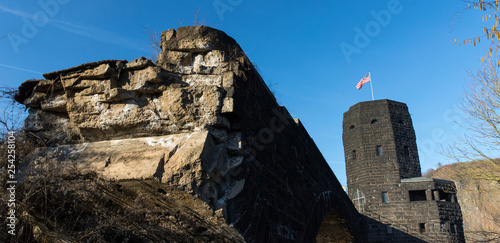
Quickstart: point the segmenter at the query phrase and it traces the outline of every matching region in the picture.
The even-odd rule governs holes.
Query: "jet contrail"
[[[140,41],[126,37],[114,32],[92,26],[82,24],[59,20],[54,18],[50,18],[48,23],[61,30],[89,38],[97,41],[114,44],[120,45],[129,48],[135,49],[141,51],[147,51],[147,48],[143,48],[146,44]],[[32,19],[34,15],[23,11],[12,9],[4,6],[0,3],[0,11],[6,12],[14,15],[20,17]]]
[[[13,14],[20,17],[32,18],[33,15],[26,12],[21,11],[8,8],[0,4],[0,10]]]
[[[2,64],[0,64],[0,66],[1,66],[9,68],[18,70],[23,71],[34,73],[39,74],[43,74],[43,73],[35,71],[22,68],[8,65]]]

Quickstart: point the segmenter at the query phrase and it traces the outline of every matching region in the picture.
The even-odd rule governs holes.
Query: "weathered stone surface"
[[[80,139],[79,135],[80,133],[77,127],[74,126],[73,127],[68,116],[63,113],[57,112],[45,112],[39,109],[31,108],[30,107],[28,117],[26,118],[25,129],[31,133],[34,137],[35,141],[42,146],[47,146],[53,141],[57,141],[62,143],[66,143],[70,140],[75,141],[79,141]]]
[[[143,57],[137,59],[132,61],[133,62],[126,63],[124,69],[127,70],[143,69],[146,67],[150,66],[154,66],[154,63],[150,60]]]
[[[41,80],[28,80],[24,82],[23,82],[18,89],[18,93],[15,94],[14,99],[18,102],[22,104],[25,104],[25,100],[31,97],[32,96],[35,89]]]
[[[48,80],[56,79],[61,75],[66,75],[75,72],[81,72],[82,70],[93,69],[98,66],[102,64],[109,64],[113,67],[115,66],[122,67],[124,63],[128,62],[124,60],[102,60],[100,61],[82,64],[78,66],[62,70],[52,72],[43,74],[44,77]]]
[[[67,98],[65,96],[61,95],[62,96],[57,96],[53,98],[49,98],[48,100],[41,102],[41,109],[45,111],[52,112],[67,112],[66,107],[67,102]]]
[[[54,81],[55,80],[40,80],[37,85],[36,87],[36,91],[39,92],[46,92],[51,91],[49,92],[59,91],[63,89],[62,83],[58,80]]]
[[[26,120],[26,129],[41,146],[22,167],[36,169],[40,164],[53,163],[62,170],[76,167],[80,172],[93,171],[105,178],[123,180],[152,178],[190,193],[201,199],[215,211],[221,212],[228,225],[233,225],[248,242],[313,242],[321,225],[333,225],[340,228],[346,241],[361,241],[359,215],[313,141],[299,120],[294,121],[285,108],[280,106],[238,44],[223,32],[204,26],[173,29],[162,33],[162,50],[155,65],[142,57],[133,61],[108,60],[90,63],[44,75],[46,80],[29,81],[23,84],[18,100],[30,108],[30,115]],[[57,92],[52,92],[51,84]]]
[[[69,169],[76,168],[84,173],[97,172],[101,177],[114,180],[133,179],[156,179],[164,182],[168,181],[180,187],[192,192],[194,188],[191,182],[202,181],[203,177],[202,164],[211,162],[205,160],[206,154],[212,152],[206,147],[208,132],[194,132],[163,136],[103,141],[53,147],[39,148],[33,155],[34,162],[29,170],[36,171],[37,164],[55,164],[58,168]],[[180,174],[184,166],[188,167],[195,173],[189,174]]]
[[[45,145],[49,145],[107,140],[112,138],[135,137],[168,134],[195,129],[201,129],[207,126],[216,124],[220,119],[216,115],[222,104],[221,77],[216,75],[187,75],[183,77],[179,77],[157,66],[152,66],[141,58],[136,64],[129,66],[127,70],[112,66],[111,62],[92,66],[94,69],[77,70],[73,69],[70,74],[58,73],[65,91],[52,92],[49,88],[37,88],[46,86],[49,81],[28,81],[30,85],[37,84],[32,95],[23,101],[28,107],[39,108],[46,112],[57,112],[69,118],[65,127],[71,128],[71,133],[67,132],[61,135],[60,129],[51,130],[47,127],[42,129],[44,121],[31,116],[26,120],[28,131],[41,140]]]
[[[162,50],[171,50],[175,51],[179,50],[183,51],[204,52],[212,50],[220,50],[228,52],[234,50],[235,48],[240,49],[236,41],[223,32],[206,26],[195,26],[193,27],[179,27],[176,31],[172,29],[164,32],[162,32],[162,40],[161,44]]]
[[[445,179],[448,180],[453,180],[457,186],[457,198],[463,213],[464,231],[467,242],[494,242],[500,240],[499,228],[500,228],[500,200],[500,182],[495,179],[500,177],[500,160],[494,160],[492,161],[484,160],[480,161],[450,164],[440,167],[423,176]]]
[[[344,114],[343,127],[343,139],[349,195],[360,213],[364,214],[363,222],[368,242],[464,242],[462,215],[459,205],[456,200],[456,187],[452,181],[441,180],[421,177],[421,174],[415,135],[410,115],[406,104],[390,100],[378,100],[374,101],[361,102],[353,106]]]

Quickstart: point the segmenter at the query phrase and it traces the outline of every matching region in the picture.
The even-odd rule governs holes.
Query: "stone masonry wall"
[[[163,31],[161,38],[161,51],[156,64],[143,58],[128,62],[124,60],[108,60],[90,63],[44,75],[45,80],[29,80],[22,84],[15,99],[30,108],[30,114],[26,121],[26,130],[40,146],[21,167],[20,174],[35,173],[39,167],[49,164],[69,173],[97,172],[100,176],[114,180],[151,178],[177,187],[199,197],[214,209],[214,213],[220,214],[243,235],[247,242],[313,242],[321,225],[332,225],[343,232],[348,242],[362,240],[359,215],[313,141],[298,119],[292,119],[286,109],[278,105],[274,97],[237,43],[223,32],[204,26],[194,26]]]
[[[349,196],[359,210],[364,216],[362,225],[367,234],[367,241],[373,242],[464,242],[461,211],[456,199],[456,190],[453,182],[420,177],[421,175],[415,136],[410,115],[405,104],[389,100],[378,100],[359,103],[351,107],[348,112],[344,113],[343,131],[343,138],[346,162]]]
[[[415,134],[408,108],[405,103],[393,102],[389,102],[388,107],[389,105],[390,116],[394,137],[394,142],[396,150],[397,161],[399,166],[399,173],[401,178],[421,177],[421,171]]]
[[[412,242],[416,241],[431,242],[464,242],[463,233],[462,216],[459,204],[454,201],[439,200],[433,197],[433,192],[438,191],[448,191],[452,190],[452,184],[429,180],[420,182],[409,182],[401,183],[390,188],[382,186],[373,186],[374,190],[383,191],[388,191],[388,202],[384,203],[381,198],[378,200],[372,200],[366,207],[364,214],[373,220],[367,222],[366,227],[373,230],[369,230],[369,239],[374,242],[379,241],[387,241],[392,240],[400,242]],[[422,190],[426,192],[426,198],[418,201],[410,201],[409,191]],[[391,234],[387,234],[387,228],[389,224],[393,231]],[[421,224],[424,224],[425,231],[421,232]],[[452,231],[450,225],[455,228]]]
[[[235,90],[234,99],[235,111],[232,115],[235,123],[242,128],[243,146],[247,163],[246,173],[252,175],[250,180],[245,181],[252,186],[245,187],[244,192],[227,206],[240,208],[233,212],[244,212],[230,215],[229,221],[234,222],[236,226],[244,228],[245,236],[250,235],[257,242],[268,242],[273,241],[273,235],[279,235],[281,240],[292,241],[311,242],[314,238],[324,216],[331,210],[338,212],[351,224],[352,230],[357,231],[357,214],[343,191],[340,185],[316,146],[300,122],[292,119],[284,107],[280,107],[263,82],[248,82],[252,80],[262,80],[253,68],[243,79],[237,79],[236,84],[239,89]],[[269,218],[263,217],[247,217],[251,212],[244,208],[254,208],[252,214],[273,215]],[[260,235],[260,231],[273,232],[269,235]],[[257,116],[252,111],[258,111],[261,116]]]
[[[344,114],[343,127],[343,136],[346,164],[346,169],[349,188],[349,195],[353,195],[356,189],[360,189],[364,192],[366,197],[375,198],[379,198],[379,195],[373,195],[368,189],[362,190],[372,184],[391,184],[399,182],[401,178],[417,176],[420,176],[420,167],[418,159],[418,154],[414,135],[407,131],[413,131],[412,122],[410,116],[404,114],[407,110],[406,105],[401,103],[387,100],[379,100],[377,101],[360,103],[352,107]],[[403,147],[407,147],[410,153],[407,155],[402,154]],[[381,155],[377,155],[377,146],[381,147]]]

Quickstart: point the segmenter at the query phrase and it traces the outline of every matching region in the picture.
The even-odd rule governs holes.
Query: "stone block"
[[[207,75],[194,74],[190,75],[186,75],[182,76],[182,81],[185,82],[190,85],[208,85],[220,87],[222,86],[222,79],[220,75]]]
[[[103,94],[102,102],[113,102],[122,100],[127,99],[133,98],[134,97],[133,92],[131,92],[127,90],[119,88],[115,88],[107,91]]]
[[[234,86],[235,82],[235,76],[233,72],[227,72],[223,74],[223,87],[230,87]]]
[[[234,108],[234,99],[232,98],[224,98],[221,113],[231,113],[235,111]]]
[[[65,95],[58,95],[58,96],[51,98],[41,103],[41,108],[43,111],[56,112],[67,112],[66,106],[67,102],[67,99]]]
[[[197,26],[193,27],[179,27],[175,32],[172,29],[162,33],[162,50],[167,50],[201,52],[207,52],[211,50],[230,50],[238,46],[234,40],[223,32],[206,26]]]
[[[151,60],[144,58],[146,57],[143,57],[136,59],[131,62],[125,64],[124,66],[124,70],[134,70],[143,69],[149,66],[154,66],[153,62]]]
[[[176,30],[172,28],[173,29],[166,30],[168,31],[163,31],[161,34],[162,42],[165,42],[171,40],[173,38],[175,38],[176,32]]]
[[[58,91],[63,89],[62,85],[60,80],[52,80],[48,79],[50,80],[39,80],[39,81],[35,89],[36,92],[46,93],[49,92],[53,92]]]

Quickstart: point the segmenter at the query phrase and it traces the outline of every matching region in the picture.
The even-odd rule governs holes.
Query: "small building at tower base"
[[[368,242],[465,242],[464,235],[461,209],[456,197],[456,185],[451,181],[421,177],[421,171],[414,129],[408,107],[403,103],[385,99],[358,103],[344,113],[343,124],[343,139],[349,197],[362,216],[362,225]]]

